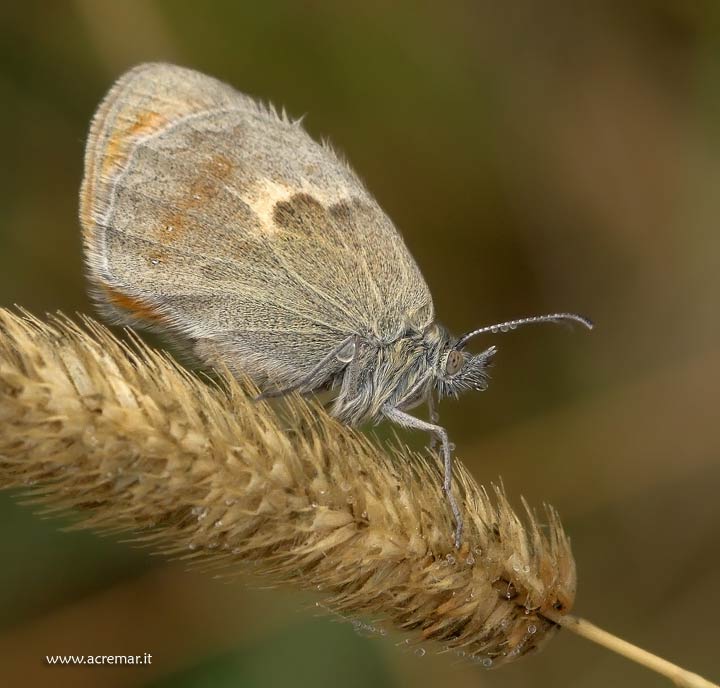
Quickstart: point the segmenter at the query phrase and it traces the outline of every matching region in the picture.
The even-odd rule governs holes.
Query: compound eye
[[[446,375],[453,376],[457,374],[462,368],[464,364],[464,356],[458,351],[453,349],[449,352],[446,360],[445,371]]]

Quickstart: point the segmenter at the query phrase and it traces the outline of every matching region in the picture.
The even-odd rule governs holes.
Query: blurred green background
[[[578,613],[690,668],[718,679],[720,483],[718,411],[720,399],[720,6],[716,0],[561,1],[469,2],[160,2],[80,0],[60,3],[25,0],[0,6],[0,117],[3,153],[0,168],[0,305],[17,303],[33,311],[93,312],[85,294],[77,206],[85,133],[95,106],[118,74],[140,61],[162,59],[193,66],[301,116],[312,135],[328,137],[347,157],[400,229],[429,282],[441,320],[455,332],[513,317],[574,309],[597,320],[594,333],[549,326],[483,339],[500,347],[489,391],[442,404],[441,415],[464,460],[481,483],[502,477],[512,500],[557,506],[572,539],[579,571]],[[490,673],[448,657],[404,652],[391,637],[361,637],[350,624],[317,615],[313,599],[291,592],[219,583],[115,539],[61,530],[70,520],[37,518],[16,494],[0,494],[0,684],[10,686],[294,686],[533,687],[660,686],[666,682],[563,632],[540,655]],[[153,653],[151,667],[48,668],[43,656],[58,653]]]

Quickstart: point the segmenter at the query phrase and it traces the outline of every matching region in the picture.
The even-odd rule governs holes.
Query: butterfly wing
[[[353,334],[380,342],[394,341],[407,330],[422,330],[434,319],[430,292],[398,232],[349,167],[326,146],[315,143],[299,125],[224,84],[197,72],[164,63],[137,66],[118,80],[96,112],[88,139],[80,212],[89,275],[97,299],[118,321],[172,332],[190,345],[199,357],[209,363],[222,362],[234,372],[247,374],[261,386],[297,384],[331,351]]]

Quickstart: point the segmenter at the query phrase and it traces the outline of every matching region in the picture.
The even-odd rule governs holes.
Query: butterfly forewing
[[[182,336],[207,363],[219,358],[234,371],[249,375],[259,384],[295,385],[324,357],[352,334],[380,342],[391,342],[409,329],[421,331],[434,319],[429,289],[395,228],[351,170],[329,147],[315,143],[300,126],[218,81],[191,70],[164,64],[149,64],[130,71],[117,82],[97,111],[89,135],[81,200],[81,214],[89,273],[98,299],[122,322],[170,330]]]

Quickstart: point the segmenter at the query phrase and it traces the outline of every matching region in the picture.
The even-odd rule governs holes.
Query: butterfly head
[[[487,388],[489,378],[488,369],[491,363],[491,359],[496,352],[496,347],[490,347],[479,354],[473,355],[458,347],[456,343],[451,343],[445,351],[441,354],[435,367],[436,389],[441,397],[446,396],[458,397],[460,393],[468,390],[483,391]]]

